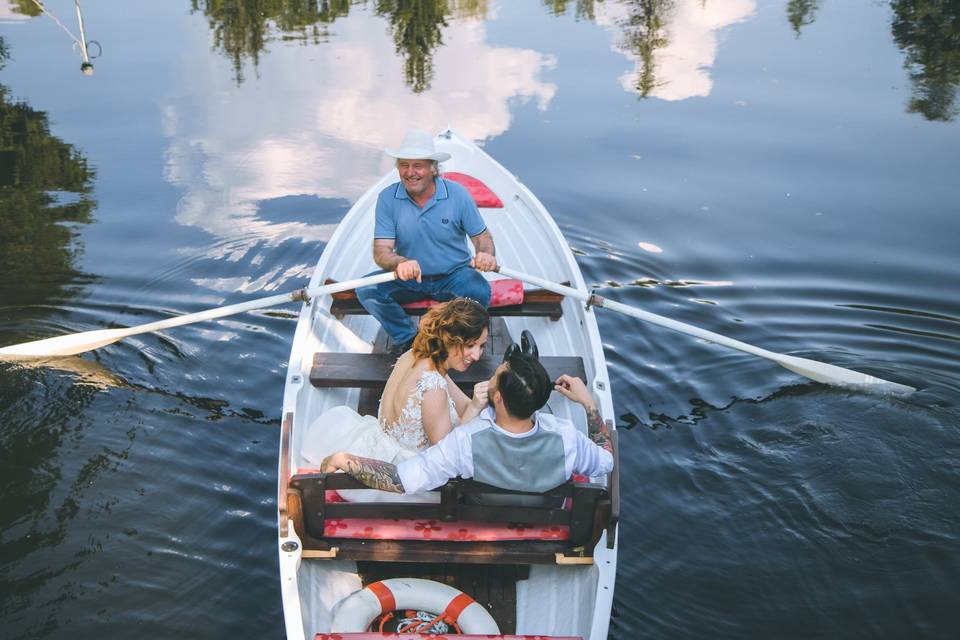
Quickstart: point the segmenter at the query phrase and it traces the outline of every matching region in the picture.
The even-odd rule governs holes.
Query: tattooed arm
[[[325,458],[321,465],[321,471],[327,473],[338,471],[343,471],[370,488],[399,493],[404,493],[404,488],[397,472],[396,465],[388,462],[357,456],[344,452],[337,452]]]
[[[600,447],[612,454],[612,446],[609,431],[601,416],[591,395],[584,382],[579,378],[563,374],[555,383],[555,389],[569,399],[579,403],[583,406],[586,412],[589,438]]]

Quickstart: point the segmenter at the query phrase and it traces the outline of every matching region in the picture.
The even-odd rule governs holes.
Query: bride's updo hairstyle
[[[461,350],[479,340],[484,329],[488,326],[489,316],[484,307],[472,299],[460,297],[430,308],[421,319],[418,332],[412,344],[413,356],[418,359],[429,357],[440,374],[446,375],[445,363],[451,351]]]

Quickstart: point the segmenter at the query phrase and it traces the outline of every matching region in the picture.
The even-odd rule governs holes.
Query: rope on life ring
[[[330,631],[334,633],[367,631],[371,623],[377,616],[399,609],[423,610],[438,614],[436,619],[459,627],[464,634],[500,634],[499,627],[487,609],[462,592],[445,584],[425,579],[411,578],[392,578],[373,583],[347,597],[337,605]]]

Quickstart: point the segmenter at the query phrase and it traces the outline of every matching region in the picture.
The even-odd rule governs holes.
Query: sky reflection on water
[[[434,130],[452,124],[520,176],[550,209],[577,255],[586,280],[614,299],[768,348],[845,366],[922,387],[910,400],[865,397],[811,383],[769,363],[610,315],[600,315],[618,413],[636,417],[623,435],[625,491],[613,637],[951,637],[958,623],[953,594],[960,575],[960,350],[960,295],[957,88],[960,81],[957,4],[922,0],[707,0],[378,1],[202,0],[129,4],[120,0],[83,1],[86,34],[104,44],[93,76],[82,76],[70,38],[29,0],[0,0],[0,341],[5,344],[74,331],[141,323],[302,285],[349,204],[390,167],[382,152],[412,125]],[[123,636],[207,637],[280,635],[275,538],[276,423],[295,307],[130,339],[47,368],[0,365],[0,588],[18,595],[0,607],[0,627],[12,637]],[[72,1],[50,0],[45,6],[75,32]]]

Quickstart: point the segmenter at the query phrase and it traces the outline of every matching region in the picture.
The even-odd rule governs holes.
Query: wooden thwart
[[[548,317],[553,320],[559,320],[562,316],[562,304],[564,296],[545,289],[524,290],[524,300],[522,304],[488,308],[490,316],[511,317]],[[358,301],[355,288],[332,295],[333,301],[330,308],[331,315],[339,319],[349,315],[367,315],[367,311]],[[414,316],[422,316],[429,308],[406,309],[406,314]],[[324,284],[332,284],[337,282],[328,278]]]
[[[310,381],[313,386],[320,388],[354,388],[369,389],[382,387],[389,376],[397,357],[384,353],[374,353],[362,354],[335,352],[319,352],[314,355],[313,366],[310,373]],[[450,371],[451,378],[466,392],[472,394],[472,386],[478,382],[490,379],[500,362],[499,358],[482,358],[471,365],[466,372]],[[575,356],[540,356],[540,360],[552,380],[556,380],[563,373],[586,380],[586,376],[583,359]]]

